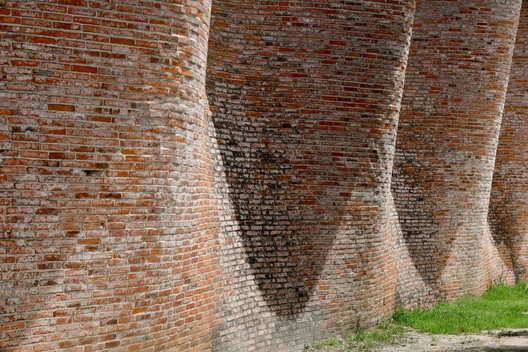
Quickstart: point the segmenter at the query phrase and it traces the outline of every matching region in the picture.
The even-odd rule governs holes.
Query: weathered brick
[[[521,1],[469,0],[425,0],[415,1],[387,0],[340,1],[336,0],[247,1],[225,0],[206,1],[0,0],[0,51],[0,211],[2,282],[1,351],[300,351],[307,342],[373,324],[391,315],[396,304],[415,306],[482,291],[493,278],[526,277],[527,245],[522,240],[526,211],[524,120],[526,8],[522,16],[511,75],[509,69]],[[496,162],[488,229],[487,218],[495,151],[509,73],[511,77]]]
[[[449,3],[423,0],[417,2],[413,32],[398,131],[392,183],[397,221],[395,233],[402,255],[398,264],[400,297],[403,304],[412,305],[482,293],[492,280],[502,277],[511,279],[508,269],[497,256],[487,222],[494,161],[515,39],[521,1],[498,2],[490,1],[456,1]]]
[[[6,310],[24,313],[23,321],[16,325],[0,324],[7,332],[0,337],[2,351],[41,350],[73,351],[104,350],[126,351],[140,340],[144,351],[163,351],[169,339],[173,341],[172,350],[196,340],[195,350],[210,350],[222,302],[216,294],[220,277],[216,226],[218,215],[212,202],[212,189],[213,170],[210,139],[208,135],[204,85],[210,1],[169,5],[162,11],[157,1],[148,1],[141,6],[119,6],[106,2],[78,0],[60,0],[53,4],[42,1],[11,1],[6,9],[0,10],[2,20],[1,35],[9,45],[0,45],[0,61],[7,77],[0,102],[0,182],[6,183],[0,198],[0,224],[14,241],[0,244],[1,261],[10,266],[9,273],[27,275],[26,279],[14,278],[0,294],[0,301],[10,297]],[[199,312],[187,310],[180,315],[173,314],[175,298],[182,291],[189,299],[199,301],[206,297],[216,303]],[[160,51],[159,35],[182,29],[183,37],[164,36],[164,52]],[[175,259],[181,253],[191,253],[189,265]],[[190,332],[195,323],[199,327],[200,341]],[[174,135],[187,135],[183,143],[173,143]],[[164,67],[177,66],[181,70],[170,74]],[[47,320],[37,328],[32,325],[38,318]],[[210,274],[200,274],[199,267],[209,268]],[[136,267],[128,258],[141,258]],[[206,251],[199,243],[208,243]],[[156,26],[146,26],[151,20]],[[158,65],[143,65],[152,61]]]
[[[528,228],[528,182],[527,168],[528,164],[528,145],[525,137],[528,132],[528,101],[525,94],[528,84],[526,79],[528,58],[528,6],[523,4],[517,35],[510,77],[504,110],[493,178],[493,184],[490,199],[490,208],[489,219],[494,241],[502,260],[514,274],[516,279],[528,281],[528,244],[525,239]]]
[[[391,233],[387,209],[389,205],[392,153],[395,145],[397,121],[415,2],[367,1],[342,3],[310,1],[290,1],[279,10],[276,2],[258,1],[243,4],[229,0],[214,1],[208,59],[208,92],[221,161],[226,175],[216,180],[223,206],[222,225],[223,255],[226,267],[234,267],[226,303],[229,309],[247,312],[221,325],[217,350],[288,350],[288,346],[302,346],[303,342],[360,324],[366,327],[391,314],[395,297],[396,279],[391,251]],[[318,307],[304,325],[297,319],[316,302]],[[277,317],[284,317],[281,323],[277,324]],[[257,334],[262,330],[268,330],[268,334]],[[257,326],[253,333],[249,325]]]
[[[72,105],[58,104],[48,104],[48,110],[63,111],[71,112],[75,112],[76,108],[76,107]]]

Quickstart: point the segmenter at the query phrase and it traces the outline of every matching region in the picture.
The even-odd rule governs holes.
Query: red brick
[[[75,65],[71,67],[73,71],[91,73],[97,73],[97,68],[95,67],[83,66]]]
[[[113,37],[111,38],[110,39],[110,43],[117,44],[132,46],[135,42],[134,39],[126,38],[119,38]]]
[[[71,112],[75,112],[76,109],[75,106],[71,105],[59,104],[48,104],[48,110],[63,111]]]
[[[56,39],[55,38],[43,37],[30,37],[29,40],[30,42],[44,44],[54,44],[56,43]]]

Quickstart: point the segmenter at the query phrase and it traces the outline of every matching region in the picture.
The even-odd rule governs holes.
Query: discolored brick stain
[[[526,8],[517,31],[521,1],[476,0],[434,1],[371,0],[353,1],[235,1],[79,0],[37,1],[0,0],[0,351],[302,351],[304,343],[372,325],[390,316],[397,305],[418,306],[482,291],[492,280],[526,276],[524,132],[524,45]]]

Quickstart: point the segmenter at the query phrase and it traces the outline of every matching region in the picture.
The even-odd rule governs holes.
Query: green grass
[[[418,309],[413,311],[397,309],[391,321],[382,324],[375,329],[360,331],[344,339],[338,338],[332,338],[319,341],[310,346],[305,347],[307,351],[325,350],[339,345],[339,351],[354,350],[368,351],[377,346],[397,342],[410,327],[423,333],[442,334],[453,334],[476,333],[485,330],[497,330],[509,328],[528,328],[528,287],[525,283],[521,282],[512,287],[501,285],[493,286],[480,298],[471,297],[452,303],[439,303],[431,310]]]
[[[342,339],[338,338],[329,338],[329,339],[317,341],[310,347],[315,350],[319,350],[327,346],[338,346],[343,345],[344,341]],[[308,349],[308,346],[307,348],[304,349]]]
[[[378,345],[383,344],[391,344],[398,340],[406,331],[406,329],[399,325],[397,325],[391,322],[386,322],[377,327],[376,329],[360,331],[353,335],[347,338],[349,342],[366,350],[368,350]]]
[[[424,310],[420,309],[409,311],[398,309],[393,318],[396,323],[414,328],[420,332],[438,334],[455,334],[474,333],[486,330],[495,330],[507,328],[528,328],[528,288],[525,283],[521,282],[510,288],[502,285],[493,287],[481,298],[470,297],[453,303],[440,303],[430,310]]]
[[[374,347],[381,345],[385,345],[397,342],[410,327],[423,333],[440,334],[457,334],[476,333],[486,330],[498,330],[512,328],[528,328],[528,287],[524,282],[520,282],[512,287],[501,285],[493,286],[481,298],[469,297],[453,303],[440,303],[430,310],[419,309],[410,311],[398,308],[391,321],[381,324],[375,329],[360,331],[344,339],[338,338],[333,338],[316,342],[312,345],[306,347],[306,351],[315,351],[336,346],[343,347],[339,350],[361,350],[368,351]]]
[[[306,346],[305,351],[313,351],[322,350],[328,347],[340,346],[341,347],[340,351],[346,350],[355,351],[359,350],[368,351],[377,346],[382,345],[390,344],[396,341],[405,333],[406,329],[399,325],[389,322],[385,322],[374,329],[362,330],[354,334],[349,336],[345,339],[337,338],[332,338],[318,341],[310,346]]]

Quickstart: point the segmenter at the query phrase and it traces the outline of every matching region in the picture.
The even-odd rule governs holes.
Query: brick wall
[[[185,350],[206,350],[211,348],[212,332],[218,317],[219,264],[217,235],[218,213],[211,200],[214,180],[205,106],[205,67],[210,1],[113,1],[62,0],[58,1],[3,1],[0,10],[0,60],[2,79],[0,86],[0,180],[1,184],[0,303],[0,351]]]
[[[375,324],[391,315],[397,303],[413,307],[482,291],[492,280],[526,276],[524,156],[524,10],[514,50],[521,1],[475,0],[366,0],[355,2],[332,0],[246,1],[224,0],[84,0],[0,1],[0,351],[301,351],[305,343]],[[506,105],[492,191],[492,177],[505,97]],[[505,96],[513,57],[509,92]]]
[[[527,244],[528,222],[528,177],[526,170],[528,163],[528,145],[526,141],[526,134],[528,130],[528,102],[526,95],[528,70],[526,66],[528,58],[528,8],[525,2],[522,8],[506,100],[496,161],[491,198],[489,218],[495,242],[500,251],[501,258],[515,274],[517,278],[528,280],[527,266],[528,262]]]
[[[421,279],[429,285],[435,298],[454,298],[471,293],[480,294],[492,279],[509,275],[508,268],[502,263],[494,246],[487,223],[488,209],[494,162],[521,1],[418,1],[417,6],[398,131],[398,137],[392,184],[396,208],[404,241]]]
[[[390,315],[394,307],[395,273],[391,249],[392,241],[387,207],[396,128],[414,7],[413,2],[389,1],[366,1],[356,4],[346,4],[340,1],[245,2],[221,0],[214,2],[208,60],[208,92],[226,181],[218,185],[224,190],[226,201],[222,235],[225,242],[223,260],[231,274],[232,298],[227,303],[236,314],[221,327],[218,350],[289,350],[316,335],[371,324]]]

